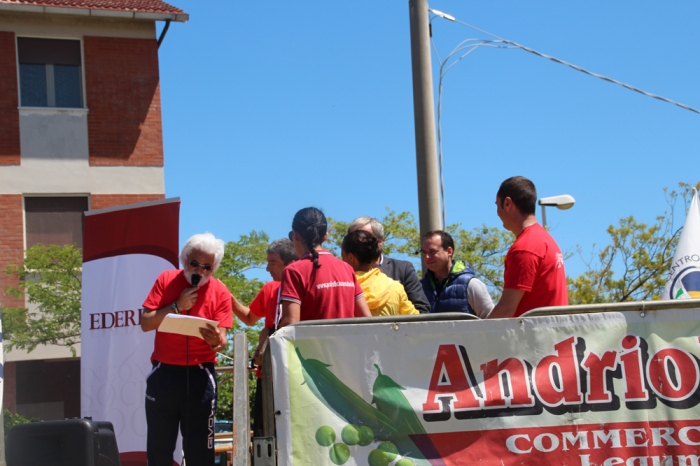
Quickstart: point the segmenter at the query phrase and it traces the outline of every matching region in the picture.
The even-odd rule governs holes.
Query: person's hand
[[[206,327],[201,327],[199,330],[202,337],[210,347],[214,351],[218,351],[221,347],[219,330],[215,327],[208,323],[207,322]]]
[[[262,366],[262,353],[259,348],[254,351],[252,359],[254,364],[259,367]]]
[[[194,305],[197,299],[197,288],[193,287],[184,289],[177,301],[177,306],[180,311],[187,311],[191,309]]]

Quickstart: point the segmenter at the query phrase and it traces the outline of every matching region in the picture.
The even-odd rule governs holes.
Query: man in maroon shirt
[[[504,181],[499,188],[496,199],[497,213],[505,228],[515,234],[516,239],[506,255],[504,275],[504,289],[500,300],[491,313],[488,318],[517,317],[530,310],[538,307],[568,305],[568,296],[563,256],[557,244],[545,229],[537,223],[535,212],[537,194],[533,182],[523,176],[515,176]]]
[[[144,303],[141,325],[143,331],[157,330],[151,360],[153,367],[146,380],[147,455],[149,466],[172,466],[178,430],[182,433],[184,456],[187,464],[214,464],[214,422],[216,403],[216,380],[214,368],[217,351],[226,346],[226,330],[232,326],[231,294],[224,284],[212,276],[223,258],[224,242],[208,233],[191,236],[179,256],[184,269],[164,271],[157,279]],[[209,324],[199,329],[201,338],[157,331],[158,327],[168,314],[183,314],[218,321],[217,328]]]

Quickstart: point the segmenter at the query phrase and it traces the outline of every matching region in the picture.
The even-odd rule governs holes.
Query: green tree
[[[12,413],[9,409],[5,408],[3,411],[4,433],[5,441],[6,442],[10,431],[14,426],[27,423],[40,421],[40,419],[32,417],[27,417]]]
[[[36,311],[31,311],[25,307],[3,307],[3,330],[5,342],[8,349],[20,348],[30,352],[40,345],[49,345],[68,346],[75,357],[74,345],[80,342],[81,330],[81,278],[82,256],[81,251],[73,246],[42,245],[38,244],[27,250],[24,263],[20,265],[12,264],[7,267],[5,273],[18,279],[18,285],[6,287],[5,292],[18,299],[26,298],[27,302],[36,306]]]
[[[683,202],[683,213],[687,211],[692,186],[685,183],[679,183],[679,191],[664,189],[668,206],[667,210],[650,225],[639,222],[632,216],[621,218],[618,226],[610,225],[607,230],[611,243],[604,247],[587,262],[587,270],[580,276],[568,279],[570,304],[585,304],[653,300],[659,300],[665,285],[681,229],[674,223],[676,206],[680,198]],[[699,189],[700,182],[694,186]]]

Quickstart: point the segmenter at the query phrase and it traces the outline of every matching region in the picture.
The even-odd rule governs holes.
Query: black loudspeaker
[[[88,419],[67,419],[59,421],[49,421],[28,423],[15,426],[9,433],[6,446],[6,466],[121,466],[117,444],[112,423],[95,421]]]

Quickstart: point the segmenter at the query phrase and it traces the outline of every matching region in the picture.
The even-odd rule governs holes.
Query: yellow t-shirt
[[[401,315],[420,314],[414,306],[407,296],[401,283],[392,279],[382,272],[377,267],[368,272],[356,272],[357,278],[364,292],[364,297],[373,316],[394,315]]]

